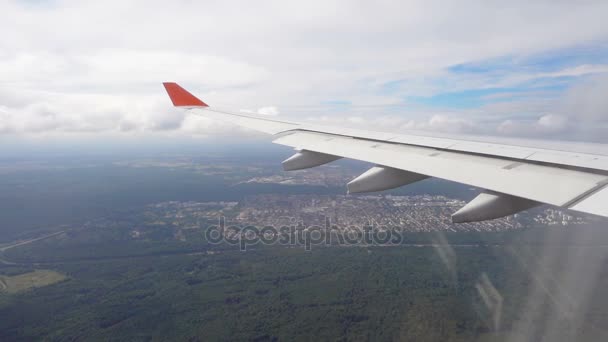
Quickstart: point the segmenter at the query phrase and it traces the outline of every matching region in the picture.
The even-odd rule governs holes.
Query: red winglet
[[[163,84],[174,106],[187,106],[191,107],[195,106],[204,107],[208,107],[208,105],[184,89],[176,83],[172,82],[164,82]]]

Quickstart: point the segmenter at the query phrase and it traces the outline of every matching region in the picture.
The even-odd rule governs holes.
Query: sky
[[[459,133],[603,142],[608,143],[608,27],[606,23],[607,1],[406,1],[185,1],[117,1],[7,0],[0,5],[0,143],[29,140],[43,142],[52,139],[78,140],[135,137],[187,138],[250,134],[204,118],[188,116],[172,107],[160,82],[176,81],[213,106],[311,122],[396,131],[415,129]]]

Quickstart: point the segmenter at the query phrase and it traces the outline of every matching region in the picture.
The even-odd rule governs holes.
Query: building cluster
[[[185,229],[200,227],[201,222],[216,222],[220,217],[224,217],[227,225],[250,226],[262,227],[269,226],[277,228],[285,226],[322,227],[330,225],[340,230],[369,226],[411,232],[430,232],[434,231],[455,232],[460,231],[495,232],[518,229],[531,223],[548,226],[566,226],[586,223],[585,219],[556,209],[548,209],[522,213],[509,217],[490,221],[461,224],[452,224],[451,215],[466,202],[436,195],[401,196],[387,195],[299,195],[265,194],[247,197],[239,202],[163,202],[148,207],[147,215],[149,223],[166,224]]]

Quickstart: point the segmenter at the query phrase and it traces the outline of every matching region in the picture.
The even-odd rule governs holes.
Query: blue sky
[[[476,108],[495,102],[502,102],[520,99],[530,96],[541,96],[545,98],[556,98],[561,96],[572,86],[578,82],[601,73],[608,72],[608,69],[601,71],[572,73],[568,75],[560,75],[558,72],[584,66],[596,66],[598,70],[608,65],[608,48],[604,45],[598,45],[580,46],[544,52],[528,56],[507,56],[453,65],[445,68],[445,73],[431,83],[436,83],[439,90],[431,96],[409,96],[404,98],[405,102],[429,107],[465,109]],[[457,82],[451,82],[462,79],[481,79],[485,82],[478,87],[450,91],[451,86],[458,88]],[[388,94],[393,94],[400,91],[399,86],[402,81],[389,81],[382,86],[381,93]],[[509,86],[499,87],[494,85],[503,83],[515,75],[527,76],[521,80],[509,82]]]

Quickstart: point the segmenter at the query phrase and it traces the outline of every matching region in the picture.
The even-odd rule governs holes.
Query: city
[[[556,209],[539,209],[505,218],[486,222],[459,224],[451,223],[450,215],[465,202],[443,196],[420,195],[414,196],[379,195],[289,195],[265,194],[245,197],[242,202],[186,202],[170,201],[147,206],[145,213],[149,224],[173,227],[177,239],[184,240],[187,235],[183,231],[205,228],[204,225],[216,224],[220,218],[225,218],[227,226],[281,227],[297,225],[301,227],[323,227],[330,221],[332,228],[342,232],[354,229],[361,229],[369,225],[406,232],[499,232],[520,229],[531,225],[563,227],[588,223],[584,216],[578,216]],[[133,238],[143,238],[146,233],[136,229],[132,233]]]

